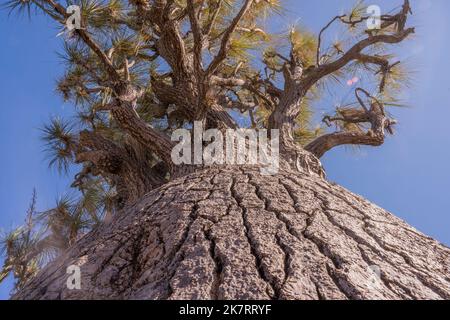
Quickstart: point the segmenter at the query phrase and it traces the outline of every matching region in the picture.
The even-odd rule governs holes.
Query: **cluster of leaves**
[[[0,232],[0,255],[4,260],[0,270],[0,283],[11,274],[15,280],[15,290],[22,288],[42,267],[88,232],[110,218],[114,211],[113,200],[113,194],[107,185],[98,180],[90,182],[91,186],[80,195],[66,195],[57,199],[54,208],[41,212],[36,211],[36,192],[34,191],[23,225],[8,231]]]

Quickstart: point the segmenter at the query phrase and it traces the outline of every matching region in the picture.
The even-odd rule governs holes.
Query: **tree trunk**
[[[125,209],[108,224],[86,235],[75,245],[43,270],[13,297],[16,299],[450,299],[450,249],[424,235],[384,210],[338,186],[306,173],[283,171],[274,176],[262,176],[257,168],[222,167],[206,169],[175,180],[149,193],[133,206]],[[68,265],[79,265],[81,272],[81,290],[69,290],[66,285],[68,276],[66,272]],[[378,268],[380,277],[376,277]]]

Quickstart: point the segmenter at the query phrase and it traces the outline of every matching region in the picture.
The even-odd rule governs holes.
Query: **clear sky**
[[[358,151],[346,148],[339,148],[324,156],[323,163],[330,179],[363,196],[400,217],[416,228],[450,246],[450,148],[449,118],[450,86],[449,37],[450,27],[447,15],[450,10],[450,0],[412,0],[414,15],[410,23],[417,27],[416,36],[401,48],[402,54],[415,69],[412,86],[404,95],[406,102],[410,107],[396,110],[394,114],[400,122],[395,136],[389,138],[383,146],[378,148],[363,148]],[[38,193],[38,208],[43,209],[52,206],[56,197],[67,190],[69,180],[48,169],[39,139],[39,127],[53,115],[68,115],[71,111],[71,105],[64,105],[54,91],[55,79],[62,73],[63,67],[54,54],[61,48],[61,39],[57,38],[58,31],[50,20],[41,16],[32,16],[31,22],[26,18],[9,17],[3,10],[0,14],[0,166],[1,170],[0,189],[0,228],[7,229],[22,223],[34,186]],[[334,16],[352,4],[354,0],[319,0],[311,1],[285,0],[286,15],[274,23],[274,27],[284,28],[300,19],[301,24],[316,32]],[[387,11],[400,4],[403,0],[368,0],[367,3],[376,4]],[[10,279],[0,286],[0,299],[7,298],[12,284]]]

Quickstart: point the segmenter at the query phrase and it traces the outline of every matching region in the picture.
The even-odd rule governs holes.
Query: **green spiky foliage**
[[[50,165],[64,174],[75,172],[72,195],[59,199],[54,208],[32,216],[33,226],[21,227],[5,235],[2,247],[6,257],[0,280],[11,272],[16,276],[18,288],[40,268],[47,252],[57,252],[69,246],[86,233],[112,218],[115,213],[177,175],[169,159],[171,142],[167,137],[175,128],[189,128],[194,120],[204,121],[206,126],[219,128],[244,126],[273,129],[288,128],[281,136],[282,146],[295,145],[302,147],[294,150],[284,147],[282,155],[289,161],[306,155],[308,164],[315,161],[318,173],[323,172],[317,159],[330,149],[341,144],[338,138],[350,133],[345,140],[353,145],[378,145],[384,141],[384,130],[392,132],[393,121],[383,107],[401,104],[398,97],[405,83],[406,72],[388,45],[401,42],[415,31],[404,27],[410,11],[409,1],[405,0],[400,10],[383,14],[381,29],[367,30],[367,5],[360,0],[344,14],[335,17],[317,34],[300,25],[287,25],[282,33],[269,33],[267,18],[285,14],[279,0],[67,0],[9,0],[3,5],[8,11],[19,13],[42,13],[53,18],[60,28],[58,35],[64,44],[59,56],[66,68],[56,83],[56,89],[65,102],[74,105],[74,116],[69,119],[54,118],[42,127],[42,137]],[[68,30],[65,23],[69,16],[66,11],[68,5],[78,5],[81,10],[81,29]],[[365,86],[366,97],[358,99],[355,93],[358,86]],[[369,120],[381,117],[385,127],[379,129]]]
[[[24,224],[9,231],[3,231],[0,235],[0,254],[4,260],[0,273],[0,284],[11,273],[15,280],[15,290],[22,288],[39,270],[55,257],[91,230],[110,218],[114,211],[114,195],[111,191],[109,186],[103,183],[98,179],[92,179],[82,194],[65,195],[57,199],[53,208],[42,212],[36,210],[37,195],[34,190],[26,216]]]
[[[29,208],[28,208],[24,225],[7,232],[2,232],[0,240],[0,253],[4,258],[3,266],[0,270],[0,284],[11,272],[15,279],[15,288],[18,289],[22,287],[26,282],[36,274],[39,269],[40,260],[38,255],[34,254],[34,250],[42,236],[34,230],[34,216],[36,212],[36,193],[34,190],[32,198]]]

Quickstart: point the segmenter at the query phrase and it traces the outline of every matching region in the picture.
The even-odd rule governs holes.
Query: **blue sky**
[[[358,151],[346,148],[339,148],[326,155],[323,160],[329,178],[394,213],[421,231],[434,237],[445,244],[450,245],[450,214],[450,144],[449,121],[450,83],[448,77],[450,70],[448,34],[450,30],[447,14],[450,10],[450,0],[412,0],[414,16],[411,22],[417,29],[415,38],[402,47],[402,54],[414,67],[413,84],[404,94],[406,104],[411,108],[396,109],[394,113],[399,122],[396,135],[379,148],[363,148]],[[7,12],[0,12],[0,106],[0,145],[2,152],[0,159],[1,176],[0,183],[0,228],[7,229],[22,223],[34,186],[38,193],[38,208],[43,209],[52,206],[56,197],[67,191],[68,179],[48,169],[39,139],[39,128],[51,115],[69,115],[72,107],[64,104],[54,91],[55,80],[62,72],[63,66],[55,54],[61,47],[61,39],[57,38],[58,31],[50,20],[41,16],[33,16],[31,21],[25,18],[8,17]],[[273,24],[281,29],[298,20],[312,31],[317,31],[342,9],[350,7],[353,1],[333,0],[299,1],[285,1],[286,15]],[[401,0],[369,0],[388,11],[401,2]],[[7,298],[12,284],[10,280],[0,285],[0,299]]]

